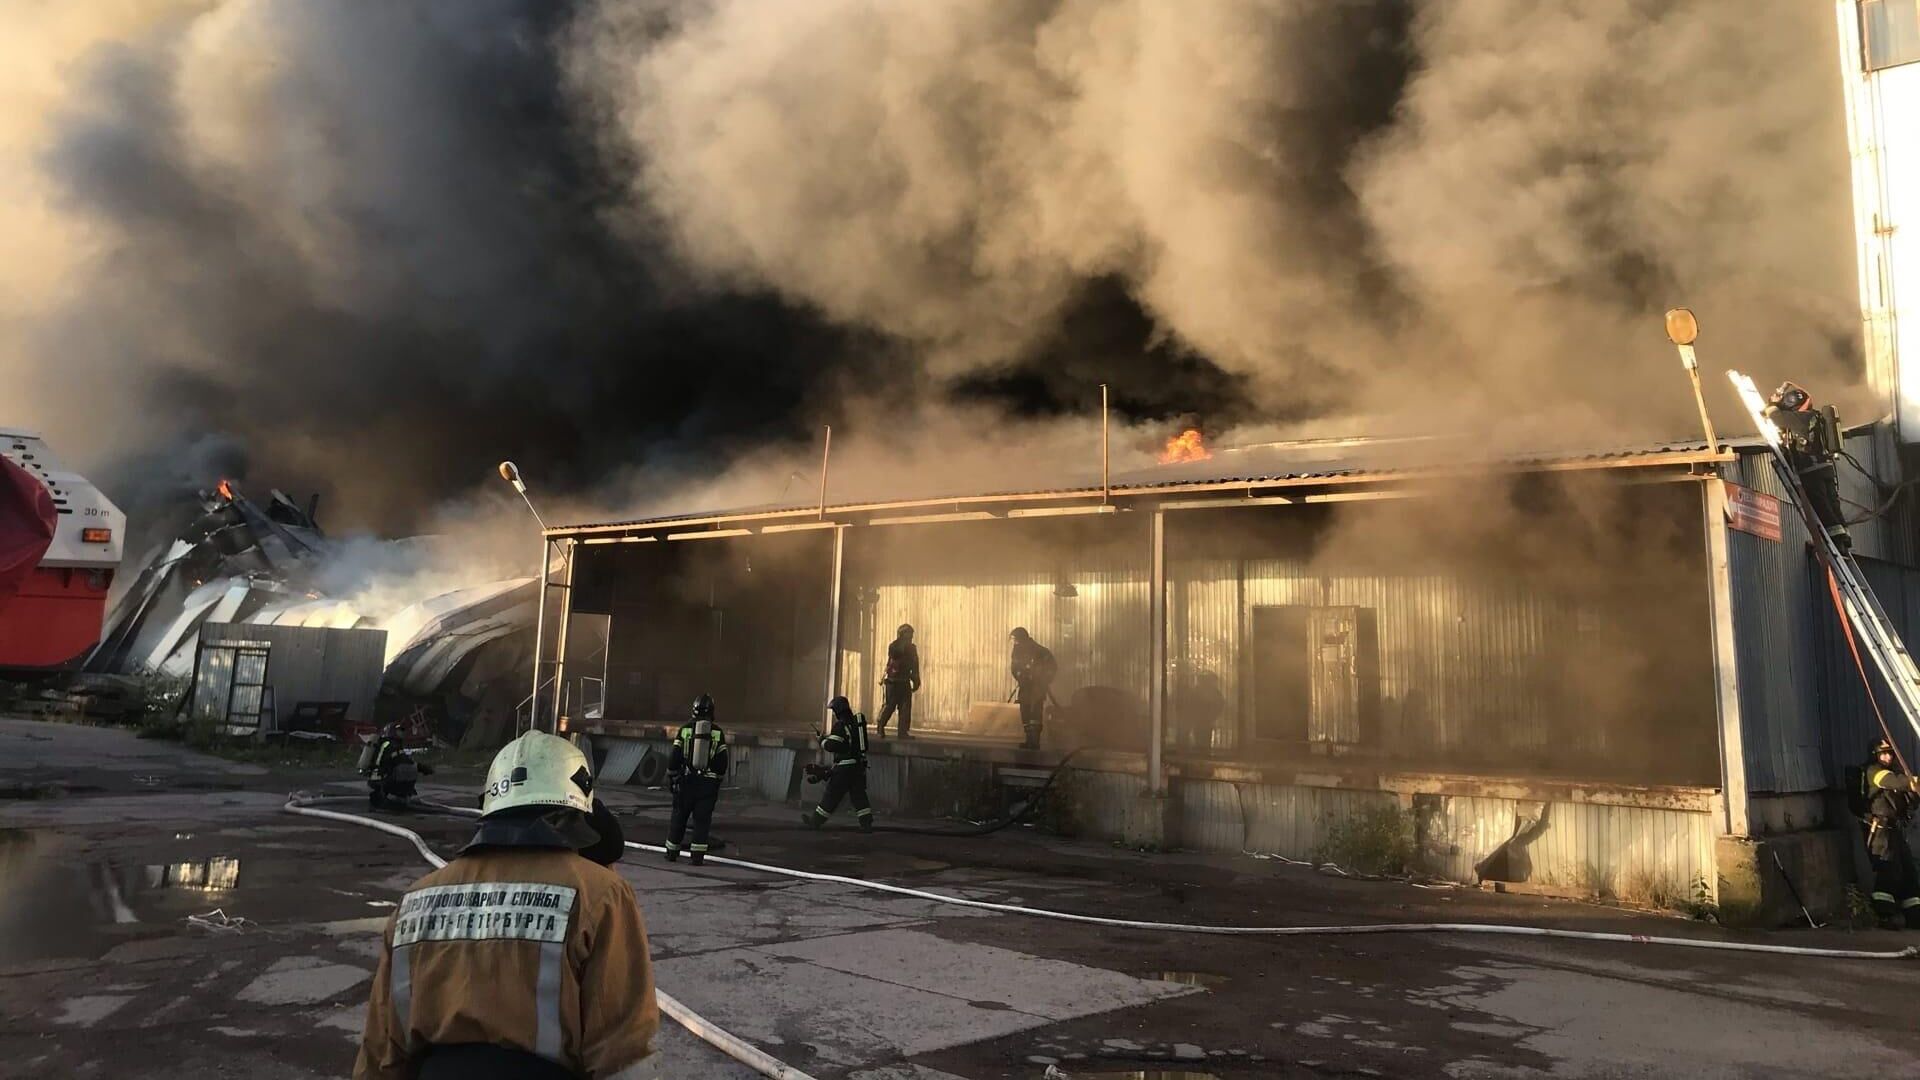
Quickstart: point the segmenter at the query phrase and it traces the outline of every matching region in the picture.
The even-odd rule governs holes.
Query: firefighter
[[[591,769],[583,753],[562,737],[534,730],[509,743],[493,760],[482,797],[482,817],[474,837],[450,863],[409,887],[386,927],[354,1074],[357,1080],[489,1080],[508,1077],[607,1077],[646,1058],[660,1020],[644,923],[632,887],[594,854],[619,838],[617,825],[592,793]]]
[[[1780,430],[1785,450],[1811,503],[1811,508],[1839,549],[1844,552],[1851,552],[1852,540],[1845,522],[1839,493],[1837,462],[1843,451],[1837,413],[1832,409],[1816,410],[1808,391],[1789,381],[1781,384],[1770,397],[1763,414]]]
[[[1861,790],[1857,793],[1864,806],[1862,825],[1868,858],[1873,874],[1872,906],[1883,922],[1892,923],[1903,919],[1907,929],[1920,929],[1920,880],[1904,831],[1920,801],[1920,778],[1899,772],[1892,743],[1883,737],[1874,746],[1871,758],[1861,770]]]
[[[884,704],[877,721],[878,735],[885,737],[888,723],[897,709],[899,716],[899,738],[910,738],[914,696],[921,687],[919,657],[914,640],[914,629],[909,623],[898,627],[896,639],[888,645],[885,673],[881,683],[884,689]]]
[[[665,858],[670,862],[677,860],[684,839],[689,839],[690,865],[701,866],[709,847],[708,837],[723,778],[727,771],[729,756],[723,729],[715,721],[714,701],[703,693],[693,704],[689,721],[680,727],[673,744],[668,767],[673,798],[669,835],[665,845]],[[689,819],[692,826],[691,838],[686,836]]]
[[[1025,737],[1023,745],[1029,749],[1037,749],[1040,743],[1045,707],[1051,692],[1051,685],[1057,672],[1057,663],[1051,650],[1033,640],[1025,627],[1015,627],[1011,632],[1010,674],[1016,685],[1015,700],[1019,703],[1021,720]]]
[[[370,808],[377,809],[391,806],[397,809],[404,808],[416,796],[418,776],[433,772],[430,767],[415,761],[410,751],[405,747],[399,723],[389,723],[380,732],[363,773],[368,777]]]
[[[813,810],[803,813],[802,822],[810,827],[818,828],[830,818],[844,796],[850,800],[862,832],[872,832],[873,813],[867,794],[867,725],[865,715],[854,712],[845,696],[836,696],[827,704],[833,720],[828,733],[820,738],[820,747],[831,756],[832,764],[821,801]]]

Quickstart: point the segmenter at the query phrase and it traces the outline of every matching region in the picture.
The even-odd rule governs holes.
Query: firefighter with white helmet
[[[387,926],[354,1075],[358,1078],[489,1080],[496,1077],[605,1077],[618,1074],[648,1056],[659,1018],[644,922],[631,886],[609,866],[622,846],[618,824],[593,795],[591,768],[583,752],[563,738],[535,730],[501,749],[488,773],[478,831],[452,862],[409,887]]]

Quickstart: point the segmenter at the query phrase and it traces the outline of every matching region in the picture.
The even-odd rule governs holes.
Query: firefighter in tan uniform
[[[354,1077],[489,1080],[498,1077],[602,1078],[616,1076],[647,1057],[659,1019],[645,928],[631,885],[608,866],[622,846],[617,823],[591,795],[591,772],[585,756],[564,738],[532,731],[502,749],[489,770],[478,831],[452,862],[411,886],[387,926]]]

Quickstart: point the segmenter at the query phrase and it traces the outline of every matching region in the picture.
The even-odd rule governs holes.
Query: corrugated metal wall
[[[1755,794],[1812,792],[1841,783],[1844,766],[1858,762],[1879,730],[1832,607],[1825,573],[1811,553],[1807,532],[1791,504],[1782,505],[1782,540],[1777,543],[1730,529],[1729,540],[1740,699],[1749,789]],[[1920,573],[1870,556],[1914,557],[1913,517],[1898,503],[1891,514],[1854,528],[1855,550],[1869,583],[1906,642],[1914,641],[1909,628],[1920,627]],[[1897,474],[1897,453],[1887,432],[1877,428],[1848,438],[1847,448],[1865,465],[1886,477]],[[1782,499],[1787,496],[1767,456],[1749,452],[1728,469],[1729,480]],[[1878,495],[1858,470],[1842,465],[1842,493],[1851,514],[1878,501]],[[1920,748],[1909,729],[1895,732],[1911,762],[1920,759]],[[1870,659],[1863,656],[1878,693],[1886,692]]]
[[[1454,881],[1475,882],[1475,866],[1514,835],[1519,820],[1546,814],[1546,825],[1525,848],[1526,881],[1640,900],[1688,897],[1697,882],[1714,882],[1713,816],[1698,812],[1566,802],[1542,803],[1503,799],[1435,796],[1418,799],[1427,821],[1421,860],[1426,870]],[[1333,822],[1367,810],[1398,810],[1399,798],[1390,792],[1280,785],[1238,785],[1221,782],[1183,782],[1178,786],[1184,844],[1207,850],[1267,852],[1304,860],[1321,852]]]
[[[1808,535],[1790,503],[1782,506],[1782,538],[1779,542],[1728,529],[1729,559],[1739,695],[1748,788],[1753,793],[1808,791],[1826,787],[1827,769],[1819,735],[1820,707],[1816,698],[1820,677],[1815,632],[1815,602],[1825,598],[1810,591]],[[1767,459],[1749,454],[1733,465],[1733,481],[1779,499],[1786,495]]]
[[[1864,762],[1869,746],[1883,731],[1870,703],[1853,656],[1832,606],[1822,570],[1809,565],[1807,591],[1813,595],[1815,632],[1820,662],[1819,698],[1822,708],[1814,715],[1825,733],[1824,748],[1830,766],[1829,781],[1836,786],[1843,782],[1843,767]],[[1862,558],[1858,564],[1902,639],[1912,647],[1915,627],[1920,627],[1920,571]],[[1870,656],[1862,650],[1861,657],[1887,725],[1910,767],[1920,768],[1920,742],[1900,714]]]
[[[313,701],[347,701],[349,723],[372,725],[384,667],[386,635],[385,630],[284,626],[237,623],[207,623],[200,629],[203,641],[254,640],[271,643],[267,680],[273,689],[277,720],[284,722],[299,703]]]
[[[851,558],[844,586],[842,675],[844,693],[857,702],[866,699],[871,717],[881,704],[875,686],[898,624],[914,625],[924,684],[915,701],[914,729],[925,732],[964,733],[968,707],[975,701],[1005,702],[1013,685],[1008,676],[1009,630],[1022,625],[1054,653],[1060,667],[1053,694],[1064,704],[1079,686],[1114,686],[1146,706],[1150,662],[1149,547],[1144,530],[1111,525],[1108,531],[1129,543],[1035,545],[1035,522],[989,523],[1008,532],[1009,553],[1002,559],[983,557],[966,546],[996,542],[976,525],[916,527],[916,547],[937,555],[947,543],[949,559],[890,559],[859,566]],[[852,531],[849,546],[893,541],[894,528]],[[1075,596],[1059,596],[1062,584],[1071,585]],[[871,606],[863,619],[854,604]]]
[[[1170,725],[1175,744],[1231,751],[1250,728],[1251,672],[1241,658],[1249,655],[1251,608],[1264,605],[1358,606],[1377,614],[1381,741],[1398,756],[1445,756],[1467,748],[1543,752],[1549,749],[1549,727],[1538,720],[1565,703],[1556,671],[1567,644],[1579,638],[1580,612],[1526,588],[1524,582],[1471,582],[1447,576],[1322,576],[1300,559],[1181,562],[1174,588],[1174,606],[1184,606],[1184,637],[1176,637],[1170,652],[1186,671],[1216,674],[1227,705],[1226,715],[1215,725],[1187,723],[1176,695]],[[1602,725],[1578,727],[1576,736],[1590,744],[1570,749],[1595,750],[1603,747],[1609,731]]]

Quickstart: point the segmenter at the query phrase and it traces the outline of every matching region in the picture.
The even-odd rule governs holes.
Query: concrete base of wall
[[[1169,850],[1179,845],[1181,836],[1179,801],[1165,794],[1157,795],[1147,792],[1121,803],[1122,813],[1120,832],[1121,842],[1130,847],[1148,850]]]
[[[1847,917],[1846,886],[1854,882],[1853,838],[1843,829],[1818,829],[1756,838],[1721,837],[1716,840],[1717,900],[1722,920],[1732,926],[1777,926],[1806,921],[1794,890],[1816,920]]]

